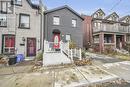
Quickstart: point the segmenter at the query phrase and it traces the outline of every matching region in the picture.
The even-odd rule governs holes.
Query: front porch
[[[95,34],[94,37],[94,44],[96,44],[100,47],[98,47],[100,52],[104,52],[107,48],[111,49],[109,48],[116,49],[124,49],[126,40],[126,35],[124,34],[108,33],[100,32],[102,33]]]
[[[65,64],[73,63],[73,61],[75,58],[81,60],[82,58],[81,53],[81,49],[80,48],[70,49],[69,47],[70,43],[68,42],[61,42],[63,41],[57,42],[49,42],[45,40],[44,42],[44,46],[43,61],[43,65],[46,66],[54,65]]]

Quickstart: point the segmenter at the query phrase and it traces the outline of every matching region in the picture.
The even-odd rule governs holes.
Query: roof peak
[[[54,8],[50,10],[45,11],[45,14],[53,12],[59,10],[66,8],[69,10],[82,19],[83,19],[79,13],[78,13],[70,7],[68,5],[65,5],[61,6]]]

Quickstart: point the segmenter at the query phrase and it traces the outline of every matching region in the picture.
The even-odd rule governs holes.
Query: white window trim
[[[72,19],[72,27],[77,27],[77,19]]]
[[[53,19],[53,25],[60,25],[60,17],[58,16],[54,16]]]

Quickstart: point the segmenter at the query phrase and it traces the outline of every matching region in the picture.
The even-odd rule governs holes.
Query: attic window
[[[15,4],[18,5],[22,5],[22,0],[15,0]]]
[[[117,21],[117,17],[114,15],[113,14],[112,19],[113,21]]]
[[[130,21],[128,17],[126,20],[126,23],[130,23]]]
[[[103,16],[103,13],[99,11],[97,14],[99,19],[100,17],[102,20]]]
[[[101,17],[103,15],[102,12],[99,12],[99,16]]]

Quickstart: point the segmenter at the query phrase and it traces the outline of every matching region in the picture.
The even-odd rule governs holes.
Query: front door
[[[60,49],[60,34],[54,34],[53,40],[54,42],[53,48],[56,49]]]
[[[36,38],[27,38],[27,55],[28,57],[35,56],[36,56]]]

